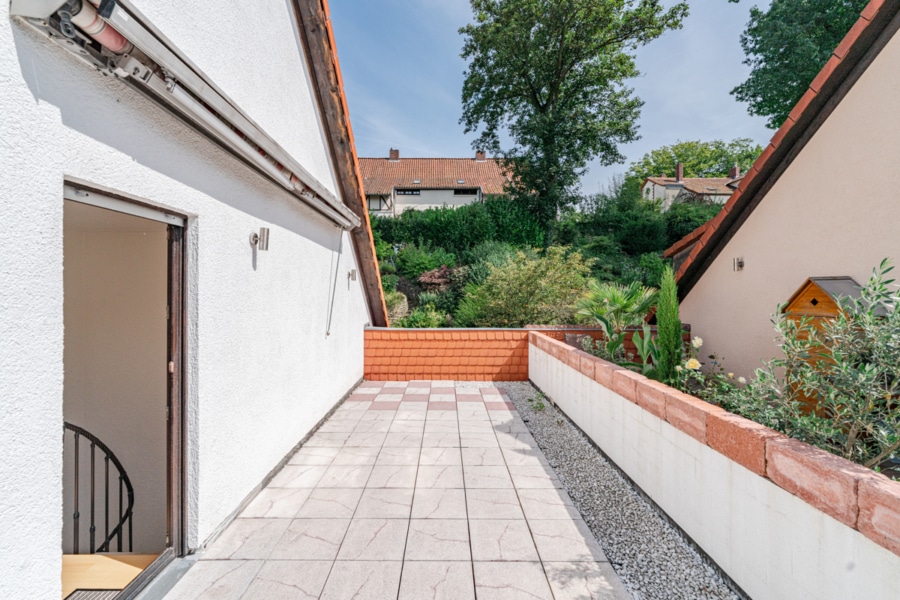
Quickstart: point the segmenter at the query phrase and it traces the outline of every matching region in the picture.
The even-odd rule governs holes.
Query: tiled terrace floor
[[[362,599],[419,599],[626,598],[626,594],[599,547],[504,392],[490,384],[435,382],[366,382],[360,386],[207,551],[167,597],[171,599],[279,599],[283,598]]]

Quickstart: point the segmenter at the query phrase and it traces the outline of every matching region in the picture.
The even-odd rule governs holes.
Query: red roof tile
[[[404,158],[394,161],[384,158],[360,158],[359,162],[363,180],[363,186],[366,194],[390,194],[394,188],[429,189],[462,189],[480,187],[484,194],[503,194],[505,185],[510,181],[495,158],[481,161],[470,158]]]

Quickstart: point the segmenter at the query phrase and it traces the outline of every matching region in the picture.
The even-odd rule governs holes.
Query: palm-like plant
[[[627,326],[640,325],[657,300],[657,290],[643,285],[636,281],[626,285],[615,282],[601,282],[592,279],[588,284],[588,293],[576,302],[577,315],[592,319],[603,326],[608,338],[621,333]]]

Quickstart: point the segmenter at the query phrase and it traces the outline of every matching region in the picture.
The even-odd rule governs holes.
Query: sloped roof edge
[[[348,206],[361,220],[361,225],[351,231],[351,238],[373,326],[384,327],[389,325],[369,217],[364,196],[362,182],[337,53],[327,0],[293,0],[294,11],[307,60],[310,67],[310,76],[316,96],[341,195]]]
[[[711,264],[784,172],[900,27],[900,2],[888,0],[871,0],[815,79],[743,179],[717,216],[704,226],[705,230],[676,274],[679,285],[679,298],[686,297]]]

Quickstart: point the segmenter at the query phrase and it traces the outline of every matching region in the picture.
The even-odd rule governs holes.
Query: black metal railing
[[[94,435],[80,427],[66,422],[64,426],[64,434],[68,431],[73,432],[74,436],[73,535],[73,554],[81,554],[79,535],[81,527],[80,500],[80,485],[83,479],[80,451],[83,440],[89,443],[89,501],[90,509],[89,544],[88,549],[89,553],[111,552],[111,545],[114,539],[116,551],[123,552],[125,532],[127,526],[127,551],[131,552],[133,547],[132,522],[134,498],[133,486],[121,463],[112,451]],[[104,536],[100,545],[96,544],[97,489],[96,454],[98,448],[103,455],[103,477],[102,481],[104,492],[102,508],[104,515]],[[118,481],[117,522],[110,531],[110,462],[117,472],[113,475]]]

